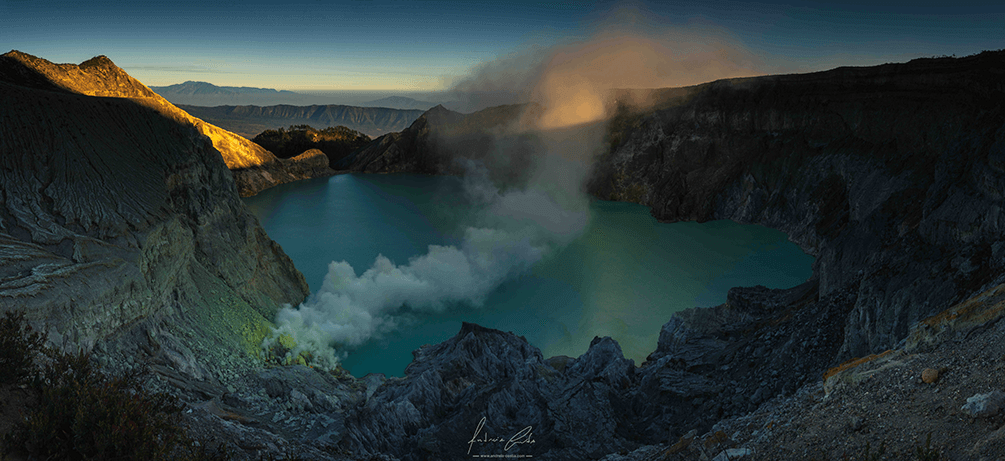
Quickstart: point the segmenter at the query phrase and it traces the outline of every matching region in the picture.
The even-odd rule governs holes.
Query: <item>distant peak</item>
[[[454,112],[446,108],[441,104],[437,104],[437,105],[431,108],[424,113],[422,117],[430,118],[430,117],[438,119],[449,116],[454,113]]]

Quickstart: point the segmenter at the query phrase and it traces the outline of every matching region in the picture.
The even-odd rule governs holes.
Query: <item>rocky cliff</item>
[[[726,219],[769,226],[786,232],[805,251],[817,258],[814,270],[821,300],[843,292],[850,296],[839,359],[886,350],[905,338],[913,324],[966,297],[1001,273],[1005,244],[1002,240],[1002,191],[1005,184],[1005,83],[1005,52],[988,52],[966,58],[925,59],[867,68],[842,68],[820,73],[720,81],[698,87],[648,113],[636,114],[620,142],[600,162],[590,189],[600,197],[645,203],[661,221]]]
[[[126,98],[157,111],[164,116],[183,124],[191,125],[210,140],[232,172],[241,196],[253,195],[265,188],[278,184],[306,178],[302,173],[314,169],[296,165],[296,161],[277,159],[273,154],[247,139],[196,118],[175,106],[130,76],[105,56],[98,56],[78,65],[68,64],[57,64],[17,51],[11,51],[0,57],[0,72],[9,77],[40,88],[58,89],[90,96]],[[329,170],[322,174],[333,174]]]
[[[0,58],[0,305],[0,310],[24,309],[34,324],[50,332],[50,339],[59,346],[107,349],[125,337],[130,348],[144,347],[154,355],[167,374],[180,369],[197,381],[216,380],[219,374],[209,369],[231,360],[250,364],[278,306],[301,301],[309,292],[303,277],[278,245],[271,240],[243,204],[220,150],[198,125],[166,107],[145,88],[101,56],[77,65],[56,65],[14,51]]]

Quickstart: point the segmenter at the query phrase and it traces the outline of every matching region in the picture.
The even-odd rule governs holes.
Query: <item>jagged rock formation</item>
[[[251,139],[259,133],[268,129],[304,124],[321,129],[328,127],[344,126],[364,133],[370,136],[378,136],[391,132],[403,130],[424,112],[420,109],[395,109],[384,107],[362,107],[342,105],[313,105],[305,106],[283,105],[262,106],[246,105],[239,106],[227,105],[211,107],[188,105],[179,106],[191,114]]]
[[[54,64],[43,59],[16,51],[12,51],[2,56],[3,73],[41,88],[57,88],[90,96],[128,98],[139,104],[149,107],[178,122],[195,126],[201,133],[209,138],[233,173],[239,192],[242,196],[251,196],[265,188],[278,184],[307,178],[294,172],[313,169],[295,166],[296,160],[278,160],[273,154],[247,139],[196,118],[176,107],[127,74],[105,56],[99,56],[78,65],[68,64]],[[326,175],[334,172],[324,171]]]
[[[280,304],[300,301],[309,293],[304,278],[239,199],[232,176],[219,151],[199,126],[165,106],[146,89],[102,56],[77,65],[57,65],[13,51],[0,58],[0,310],[24,309],[33,323],[50,332],[50,339],[59,346],[105,347],[121,338],[132,338],[130,348],[142,347],[158,356],[167,373],[179,369],[197,381],[216,380],[215,366],[233,359],[249,363]]]
[[[802,344],[791,339],[809,334],[798,330],[814,320],[825,326],[828,322],[827,306],[809,303],[816,290],[814,281],[790,290],[732,289],[727,303],[714,309],[693,309],[664,325],[657,349],[640,368],[625,356],[612,338],[596,338],[582,357],[542,357],[540,350],[513,334],[465,323],[454,338],[418,349],[403,378],[386,379],[381,375],[370,375],[352,384],[342,382],[311,389],[302,378],[273,376],[270,394],[278,398],[270,402],[257,398],[259,384],[242,385],[229,401],[231,410],[243,415],[273,415],[270,432],[296,434],[291,438],[306,443],[334,443],[351,454],[389,454],[397,459],[414,460],[438,457],[450,459],[472,455],[524,454],[543,459],[566,460],[597,459],[609,453],[623,452],[677,438],[692,429],[706,430],[723,417],[745,414],[771,398],[795,391],[802,383],[799,373],[827,366],[827,356],[836,352],[839,342],[825,338]],[[510,438],[528,426],[532,442],[505,452],[503,443],[470,443],[482,418],[486,418],[480,439]],[[320,389],[322,395],[340,395],[338,410],[324,409],[333,406],[310,394]],[[255,383],[258,378],[248,378],[241,383]],[[813,352],[824,348],[829,354]]]

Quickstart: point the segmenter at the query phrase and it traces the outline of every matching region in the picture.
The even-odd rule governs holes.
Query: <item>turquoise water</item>
[[[464,321],[515,333],[540,348],[546,357],[557,355],[579,356],[595,336],[611,336],[621,344],[626,356],[639,363],[654,350],[660,329],[673,312],[692,307],[722,304],[730,287],[761,285],[777,288],[795,286],[810,277],[813,259],[787,240],[785,234],[768,228],[727,222],[658,224],[643,206],[618,202],[592,201],[590,223],[578,238],[549,254],[527,272],[510,279],[489,294],[483,306],[456,305],[441,314],[409,312],[399,317],[399,328],[376,337],[350,351],[341,364],[357,377],[373,372],[399,377],[412,359],[411,352],[422,345],[440,342],[455,335]],[[398,265],[427,252],[428,245],[454,245],[460,243],[471,207],[457,178],[408,175],[340,175],[278,186],[244,200],[272,238],[279,243],[305,276],[313,292],[318,291],[332,261],[347,261],[359,274],[371,266],[379,253]]]

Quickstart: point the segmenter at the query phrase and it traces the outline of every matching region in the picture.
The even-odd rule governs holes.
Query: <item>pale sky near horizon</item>
[[[59,63],[78,63],[102,53],[148,86],[163,86],[193,80],[224,86],[247,86],[294,90],[374,90],[435,91],[444,89],[482,64],[512,55],[588,39],[611,29],[631,29],[634,34],[666,34],[676,28],[714,30],[714,35],[757,60],[759,73],[806,72],[846,65],[872,65],[938,55],[970,55],[984,50],[1005,48],[1005,4],[985,2],[864,2],[788,2],[773,0],[755,3],[729,1],[631,2],[524,2],[502,1],[432,2],[299,0],[288,2],[189,1],[164,2],[0,0],[0,52],[15,49]]]

